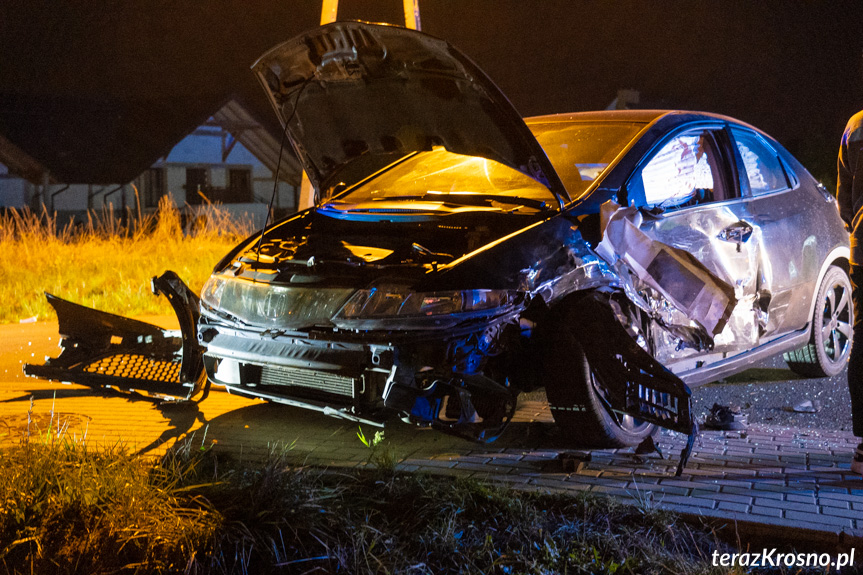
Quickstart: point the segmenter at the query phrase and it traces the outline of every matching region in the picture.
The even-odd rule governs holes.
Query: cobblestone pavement
[[[523,401],[508,431],[492,445],[480,445],[395,421],[385,429],[384,448],[392,450],[402,470],[484,478],[520,488],[564,492],[588,491],[723,522],[770,530],[796,531],[856,546],[863,536],[863,479],[849,472],[850,455],[856,442],[849,432],[753,425],[741,432],[702,431],[682,477],[673,477],[685,437],[662,431],[657,442],[664,455],[635,456],[631,450],[598,450],[591,453],[569,449],[554,428],[545,402]],[[29,432],[31,439],[58,428],[70,437],[85,438],[90,445],[121,445],[136,452],[158,455],[182,440],[210,447],[238,458],[259,458],[271,451],[288,449],[288,456],[299,464],[350,467],[366,465],[370,451],[357,438],[357,424],[298,409],[241,398],[217,390],[198,406],[162,406],[130,396],[99,394],[81,386],[57,384],[24,377],[20,371],[23,361],[40,361],[43,355],[55,353],[57,339],[55,323],[0,327],[0,444],[20,441]],[[375,428],[362,429],[368,437]]]

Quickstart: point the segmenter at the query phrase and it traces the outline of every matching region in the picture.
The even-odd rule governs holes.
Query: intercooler
[[[260,383],[267,386],[282,386],[302,388],[356,399],[358,379],[324,372],[286,367],[266,365],[262,367]]]

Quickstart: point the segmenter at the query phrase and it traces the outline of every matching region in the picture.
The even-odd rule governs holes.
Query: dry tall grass
[[[0,323],[15,322],[36,316],[40,320],[54,318],[53,313],[42,292],[48,292],[80,304],[123,315],[170,315],[172,311],[166,299],[151,294],[149,279],[169,269],[174,270],[197,294],[217,261],[241,239],[253,232],[251,220],[237,221],[216,205],[205,206],[202,211],[206,218],[198,218],[184,230],[181,225],[180,212],[170,197],[163,197],[157,213],[136,218],[130,216],[124,221],[107,211],[89,217],[87,221],[60,227],[56,216],[43,210],[40,214],[29,210],[13,211],[0,215],[0,318]]]

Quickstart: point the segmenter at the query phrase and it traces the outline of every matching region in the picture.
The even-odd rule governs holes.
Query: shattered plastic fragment
[[[147,323],[92,309],[46,294],[49,302],[57,311],[62,350],[58,358],[48,358],[44,365],[25,364],[24,371],[27,375],[59,381],[70,381],[94,388],[117,389],[128,391],[140,390],[163,397],[189,399],[204,387],[204,398],[208,392],[202,377],[203,369],[197,338],[198,299],[173,272],[166,272],[161,276],[153,279],[154,294],[163,294],[169,299],[182,328],[181,332],[165,330]]]
[[[814,402],[811,400],[805,400],[793,406],[792,411],[798,413],[816,413],[820,411],[821,405],[820,401],[816,400]]]
[[[718,404],[714,404],[705,420],[704,425],[705,429],[722,430],[741,430],[746,428],[748,424],[746,417],[737,406],[731,407]]]
[[[637,446],[634,452],[637,455],[648,455],[654,453],[658,453],[660,460],[664,458],[662,452],[656,443],[652,435],[649,435]]]

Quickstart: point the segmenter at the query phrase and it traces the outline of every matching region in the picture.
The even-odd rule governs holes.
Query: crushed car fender
[[[723,330],[737,302],[734,293],[734,288],[717,277],[689,253],[651,238],[639,228],[644,216],[641,211],[634,207],[622,208],[611,200],[602,205],[601,215],[606,222],[603,237],[596,251],[611,264],[623,264],[636,275],[638,279],[656,290],[666,298],[689,319],[696,322],[713,336]]]

